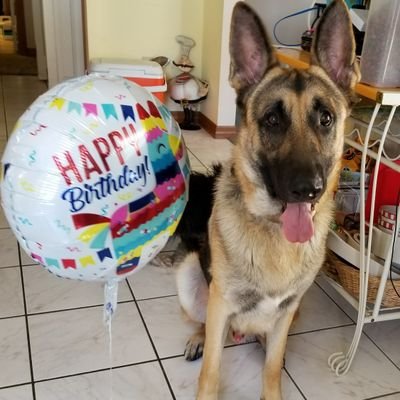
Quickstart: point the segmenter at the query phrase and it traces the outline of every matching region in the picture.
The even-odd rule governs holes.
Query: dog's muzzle
[[[293,165],[289,176],[288,171],[282,171],[283,178],[282,185],[277,186],[277,197],[283,202],[283,212],[280,218],[283,234],[288,241],[296,243],[303,243],[308,241],[314,236],[314,226],[313,217],[314,205],[322,195],[325,189],[325,181],[323,177],[322,168],[315,165],[308,166],[300,165]],[[285,172],[287,173],[285,178]]]

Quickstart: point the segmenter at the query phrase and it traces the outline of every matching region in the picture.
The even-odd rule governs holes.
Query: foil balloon
[[[188,159],[179,127],[165,106],[143,88],[122,78],[94,74],[64,82],[38,98],[20,118],[6,148],[2,161],[2,180],[1,185],[2,205],[9,223],[20,244],[33,259],[58,276],[74,279],[105,281],[118,280],[146,265],[164,246],[175,230],[186,204],[189,170]]]

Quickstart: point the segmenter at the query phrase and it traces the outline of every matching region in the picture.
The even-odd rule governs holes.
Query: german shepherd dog
[[[258,335],[265,342],[266,354],[261,398],[265,400],[281,400],[281,371],[289,328],[303,295],[312,283],[325,258],[326,239],[333,209],[333,191],[337,181],[344,140],[344,124],[354,100],[353,89],[359,78],[351,22],[343,0],[334,0],[326,9],[317,27],[311,53],[310,68],[302,70],[281,66],[259,18],[245,2],[238,2],[234,8],[231,23],[230,46],[231,64],[230,81],[237,94],[237,104],[241,114],[241,124],[231,160],[209,176],[194,176],[190,185],[190,199],[178,232],[188,251],[179,266],[177,275],[178,295],[183,309],[190,318],[202,324],[201,329],[190,338],[185,351],[186,359],[193,360],[204,354],[197,395],[198,400],[217,400],[222,348],[229,328],[239,335]]]

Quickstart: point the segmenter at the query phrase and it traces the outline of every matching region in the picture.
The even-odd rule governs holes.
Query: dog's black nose
[[[289,202],[309,202],[314,200],[318,198],[322,191],[324,186],[322,177],[319,176],[307,179],[303,177],[299,176],[292,182],[291,190],[289,194]]]

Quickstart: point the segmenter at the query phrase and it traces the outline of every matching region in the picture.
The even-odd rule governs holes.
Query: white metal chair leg
[[[369,262],[370,246],[369,246],[368,257],[368,261],[366,262],[365,251],[360,251],[360,289],[358,315],[356,328],[352,342],[346,354],[342,352],[333,353],[328,360],[328,364],[338,377],[347,373],[351,365],[357,350],[360,341],[365,320],[366,307],[367,301],[368,278],[369,270]],[[365,182],[365,168],[368,145],[374,123],[381,105],[378,102],[375,106],[366,134],[362,155],[360,186]],[[361,218],[360,225],[360,248],[365,250],[365,189],[363,185],[360,190],[361,196],[361,207],[360,214]],[[374,186],[376,186],[376,179],[374,182]],[[373,215],[373,210],[370,211]]]

